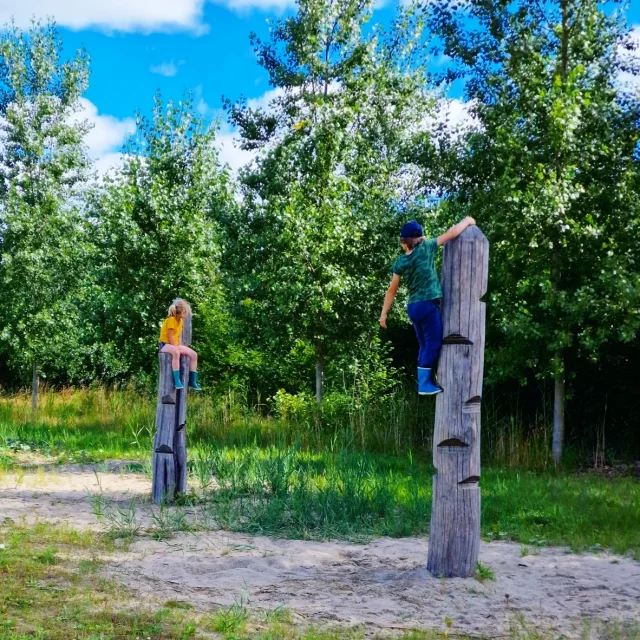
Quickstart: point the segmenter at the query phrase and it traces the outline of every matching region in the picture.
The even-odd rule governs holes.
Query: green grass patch
[[[386,535],[396,537],[427,534],[430,520],[433,467],[428,459],[410,456],[398,457],[361,453],[315,453],[292,447],[282,449],[253,447],[237,448],[221,447],[199,452],[193,462],[194,478],[199,481],[205,500],[211,504],[218,522],[230,530],[306,539],[348,538],[356,540],[370,536]],[[640,518],[640,482],[630,477],[606,478],[595,475],[546,472],[542,473],[485,468],[482,477],[482,531],[485,538],[520,541],[535,548],[547,545],[567,545],[575,551],[597,551],[608,548],[617,553],[629,553],[640,559],[640,536],[636,524]],[[209,488],[214,477],[217,483],[215,490]]]
[[[112,581],[101,577],[99,570],[114,549],[110,540],[93,532],[80,532],[47,524],[40,524],[29,527],[6,522],[0,529],[0,640],[138,640],[146,637],[155,640],[184,640],[190,638],[220,638],[224,640],[362,640],[366,637],[379,638],[363,628],[318,627],[295,623],[290,611],[281,607],[269,611],[252,609],[243,602],[212,612],[198,612],[187,602],[173,600],[157,604],[145,596],[144,602],[136,601],[132,594]],[[600,623],[593,621],[585,626],[583,637],[613,640],[640,640],[640,625],[631,623]],[[441,629],[415,630],[383,634],[387,640],[439,640],[450,635],[460,638],[450,619],[445,618]],[[505,637],[515,640],[552,640],[556,637],[532,626],[515,614],[510,631]]]
[[[305,406],[297,413],[291,408],[276,418],[259,416],[230,393],[221,398],[203,394],[189,396],[189,451],[190,483],[199,489],[186,500],[199,502],[209,517],[230,530],[295,538],[363,540],[378,535],[400,536],[428,534],[431,508],[432,477],[429,405],[414,406],[400,397],[375,413],[343,414],[345,424],[339,423],[337,409],[329,403],[324,414],[313,416]],[[508,456],[513,466],[526,459],[539,459],[538,471],[485,465],[482,472],[482,532],[486,539],[517,540],[532,550],[548,545],[566,545],[576,551],[610,550],[640,558],[640,482],[631,476],[609,477],[545,467],[541,457],[543,438],[527,445],[516,428],[506,441],[518,444]],[[0,397],[0,473],[10,471],[34,455],[56,462],[86,462],[128,458],[135,469],[149,473],[156,397],[128,390],[112,391],[98,388],[43,393],[39,412],[32,417],[27,394]],[[111,537],[133,538],[141,533],[133,504],[110,507],[105,515]],[[150,535],[159,540],[170,538],[175,531],[187,531],[192,524],[178,508],[155,511]],[[424,414],[423,422],[406,422],[411,411]],[[97,517],[105,507],[98,495],[93,504]]]
[[[476,572],[476,578],[479,582],[494,581],[495,579],[495,574],[492,569],[488,566],[478,562]]]
[[[181,638],[187,623],[181,617],[164,608],[151,610],[133,601],[125,590],[99,576],[97,571],[102,563],[98,556],[111,552],[110,542],[92,532],[79,532],[46,524],[28,527],[5,523],[0,529],[0,584],[0,638],[4,640],[41,639],[49,640],[139,638]]]

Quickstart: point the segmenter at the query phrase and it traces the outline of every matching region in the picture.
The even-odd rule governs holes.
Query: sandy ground
[[[163,543],[140,537],[129,549],[110,557],[105,571],[140,595],[140,599],[185,600],[202,610],[240,602],[259,609],[283,606],[308,622],[362,625],[377,631],[420,628],[443,628],[445,616],[453,620],[452,632],[497,636],[505,633],[520,613],[532,627],[579,637],[585,617],[595,623],[640,621],[640,562],[607,554],[577,555],[558,548],[544,548],[538,554],[521,558],[521,545],[503,542],[482,543],[479,560],[493,570],[497,579],[482,584],[474,579],[445,580],[432,577],[425,569],[428,542],[425,538],[379,539],[365,546],[339,542],[312,542],[274,539],[215,531],[181,534]],[[125,505],[131,498],[139,498],[138,520],[148,525],[150,483],[147,476],[123,472],[120,464],[101,471],[75,466],[57,470],[0,475],[0,518],[53,521],[79,528],[101,528],[92,510],[90,494],[100,494]]]

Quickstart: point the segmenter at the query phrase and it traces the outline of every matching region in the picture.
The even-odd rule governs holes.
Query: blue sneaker
[[[432,377],[431,368],[426,368],[418,367],[418,395],[435,395],[443,392],[443,388],[434,383]]]

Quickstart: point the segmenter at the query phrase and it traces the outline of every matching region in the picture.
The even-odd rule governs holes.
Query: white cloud
[[[295,7],[295,0],[210,0],[225,7],[233,11],[240,13],[246,12],[255,9],[266,12],[272,12],[281,13],[288,9]]]
[[[201,116],[206,118],[221,115],[206,102],[203,96],[203,85],[201,84],[196,86],[193,93],[193,96],[195,104],[195,108]]]
[[[76,30],[94,28],[110,31],[137,32],[172,31],[184,30],[201,33],[207,30],[202,21],[203,7],[205,0],[31,0],[20,2],[0,0],[0,22],[5,23],[14,17],[17,25],[27,27],[33,15],[40,17],[52,16],[58,24]]]
[[[97,171],[99,176],[104,176],[112,171],[121,167],[124,160],[124,153],[108,153],[96,159],[94,163],[94,166]]]
[[[224,115],[221,111],[217,112],[208,105],[202,97],[202,86],[196,88],[196,100],[199,97],[196,107],[204,116],[218,116],[222,123],[216,137],[216,145],[218,149],[220,161],[224,164],[228,164],[234,173],[254,160],[259,152],[240,149],[240,140],[237,130],[224,121]],[[247,106],[253,109],[262,109],[269,112],[271,101],[285,94],[284,88],[276,88],[268,90],[260,96],[247,100]]]
[[[472,103],[463,101],[459,99],[451,99],[446,101],[446,108],[443,113],[446,117],[450,127],[455,129],[476,128],[477,122],[472,113]]]
[[[241,149],[239,145],[240,139],[235,130],[231,128],[228,124],[224,124],[217,133],[216,138],[216,146],[218,150],[220,161],[224,164],[228,164],[234,174],[240,169],[253,161],[256,156],[256,152]]]
[[[268,111],[273,100],[282,96],[285,94],[285,89],[279,87],[268,90],[263,94],[256,98],[247,99],[247,106],[252,109],[261,109],[265,111]]]
[[[640,91],[640,25],[634,25],[629,35],[630,42],[636,49],[630,51],[623,47],[619,47],[618,52],[619,57],[630,70],[621,72],[618,77],[618,86],[624,92],[630,92],[634,93]]]
[[[161,75],[167,77],[173,77],[177,75],[179,68],[183,63],[183,61],[179,61],[177,64],[172,60],[168,62],[163,62],[157,65],[150,65],[150,71],[155,74]]]
[[[110,115],[99,114],[98,109],[91,101],[85,98],[80,99],[80,109],[72,118],[77,121],[87,121],[93,126],[85,138],[85,143],[89,150],[89,154],[100,174],[102,175],[111,168],[120,164],[122,157],[120,150],[127,137],[135,132],[136,126],[133,118],[119,119]]]
[[[0,0],[0,22],[4,24],[13,18],[20,27],[28,27],[33,16],[41,17],[52,16],[59,25],[75,30],[91,28],[105,31],[134,32],[152,33],[157,32],[189,31],[198,35],[208,32],[208,26],[203,23],[203,8],[207,1],[218,4],[238,13],[245,13],[252,10],[280,13],[295,6],[295,0],[31,0],[20,2],[14,2],[10,0]]]
[[[435,112],[429,113],[422,121],[420,126],[431,131],[444,129],[455,136],[465,131],[479,128],[479,123],[472,113],[473,107],[473,103],[457,99],[444,98],[438,101]]]
[[[127,136],[133,133],[136,129],[134,118],[126,118],[121,120],[111,115],[99,115],[97,106],[85,98],[81,98],[81,110],[74,116],[80,120],[88,120],[93,126],[85,139],[87,145],[93,158],[97,158],[121,147]]]

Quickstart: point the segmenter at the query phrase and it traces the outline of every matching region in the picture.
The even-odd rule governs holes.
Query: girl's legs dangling
[[[175,388],[178,389],[182,389],[184,388],[180,379],[180,353],[179,348],[170,344],[165,344],[160,351],[162,353],[170,353],[172,358],[172,371],[174,380]]]
[[[198,374],[197,373],[197,365],[198,357],[197,352],[190,348],[185,346],[179,346],[180,353],[189,357],[189,379],[188,386],[193,389],[198,391],[202,390],[197,381]]]

